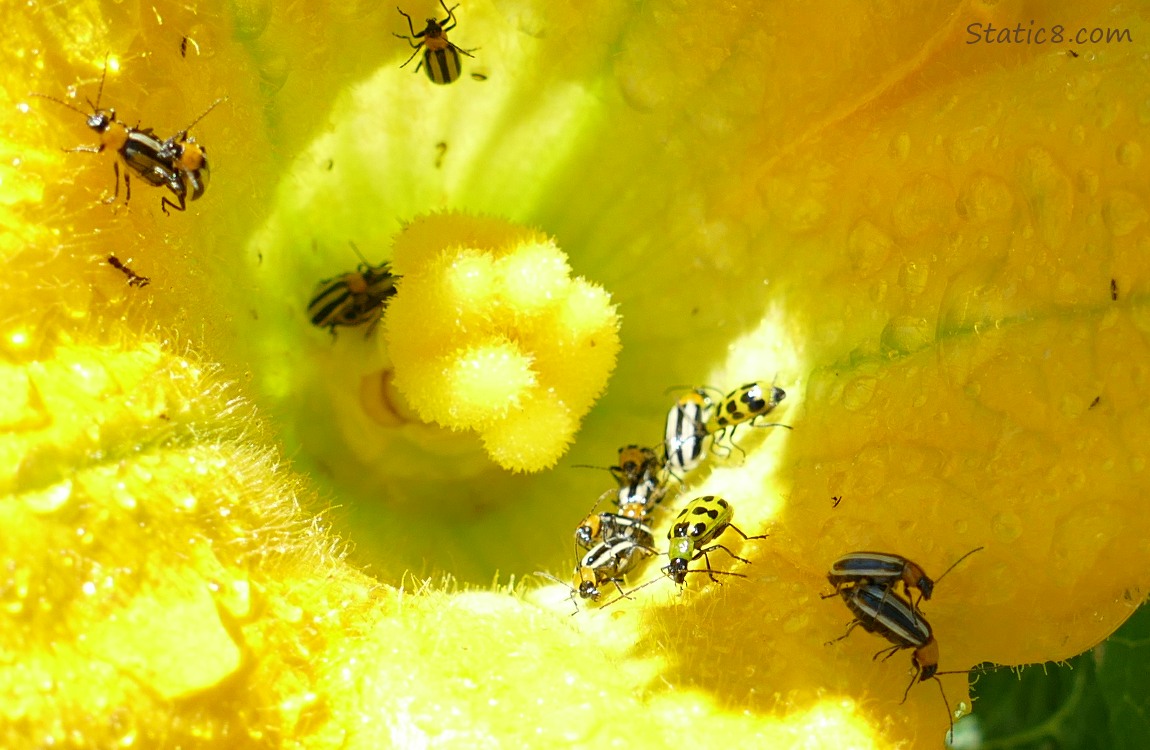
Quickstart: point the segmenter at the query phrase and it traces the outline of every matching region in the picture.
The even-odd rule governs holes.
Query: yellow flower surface
[[[852,617],[824,579],[832,561],[850,550],[880,550],[910,557],[934,577],[978,546],[924,601],[944,672],[1065,659],[1102,641],[1141,603],[1150,584],[1150,520],[1142,509],[1150,442],[1148,329],[1150,71],[1143,51],[1150,20],[1130,4],[983,2],[823,6],[807,2],[647,3],[464,0],[449,39],[468,51],[459,81],[438,86],[408,65],[407,22],[390,5],[254,2],[8,4],[0,94],[0,483],[0,744],[4,747],[666,747],[939,748],[950,723],[936,684],[909,685],[911,652],[871,659],[887,642],[859,628],[838,643]],[[750,564],[709,553],[723,585],[693,573],[679,592],[652,559],[627,579],[634,598],[574,614],[567,587],[522,581],[537,569],[570,581],[573,528],[613,480],[570,464],[610,465],[622,444],[658,445],[675,389],[708,384],[724,393],[747,381],[778,384],[788,396],[770,418],[794,429],[739,427],[731,456],[709,456],[661,506],[654,521],[660,546],[672,515],[696,494],[726,497],[741,531],[718,539]],[[489,282],[462,289],[480,301],[448,336],[413,347],[451,304],[404,280],[379,329],[321,330],[306,315],[316,284],[357,267],[349,242],[402,275],[469,267]],[[35,92],[88,112],[91,101],[164,140],[186,128],[207,153],[211,178],[204,196],[165,216],[158,187],[114,153],[65,152],[102,143],[80,114]],[[573,437],[569,464],[526,476],[492,462],[492,443],[433,411],[516,401],[542,387],[563,389],[570,416],[529,411],[494,428],[517,469],[550,465]],[[524,255],[495,275],[490,243],[405,244],[402,230],[447,217],[490,217]],[[564,331],[613,335],[617,304],[620,348],[567,346]],[[951,710],[972,711],[962,674],[940,677]],[[587,303],[563,320],[545,290]],[[401,6],[416,19],[445,15],[437,2]]]

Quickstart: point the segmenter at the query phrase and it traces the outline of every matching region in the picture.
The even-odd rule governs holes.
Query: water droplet
[[[1125,236],[1133,231],[1149,217],[1141,199],[1132,192],[1119,190],[1112,193],[1104,202],[1102,210],[1103,218],[1110,232],[1115,236]]]
[[[988,129],[982,125],[964,133],[954,135],[950,140],[948,152],[951,162],[956,165],[967,163],[975,154],[985,150],[989,134]]]
[[[71,497],[73,486],[72,479],[65,479],[43,490],[27,493],[22,498],[25,504],[30,511],[43,514],[55,512]]]
[[[881,334],[881,344],[888,353],[895,353],[903,355],[917,351],[928,346],[932,339],[934,330],[927,320],[918,317],[908,316],[898,316],[890,320]]]
[[[877,378],[867,376],[856,378],[844,386],[842,397],[843,406],[848,410],[856,411],[865,407],[871,400],[877,388]]]
[[[888,234],[866,219],[860,219],[852,229],[848,238],[848,256],[855,272],[864,276],[869,275],[884,266],[893,244],[892,240]]]
[[[910,145],[910,135],[904,131],[893,138],[890,145],[890,153],[896,159],[901,161],[906,159],[909,153]]]
[[[929,231],[935,231],[949,227],[955,215],[955,197],[949,185],[940,179],[929,174],[921,174],[903,187],[899,192],[892,210],[892,218],[895,231],[902,237],[912,238]]]
[[[1050,247],[1061,247],[1065,242],[1067,230],[1072,219],[1074,204],[1073,186],[1069,177],[1049,151],[1040,147],[1034,147],[1027,150],[1023,155],[1019,172],[1019,184],[1032,212],[1040,239]]]
[[[900,268],[899,277],[899,283],[908,295],[916,296],[922,293],[926,288],[930,273],[929,265],[925,263],[908,262]]]
[[[1012,512],[1009,511],[997,514],[994,518],[992,524],[992,529],[998,540],[1004,542],[1011,542],[1021,536],[1022,530],[1022,523],[1020,517]]]
[[[1134,141],[1127,141],[1119,145],[1116,151],[1116,159],[1118,163],[1123,166],[1132,168],[1137,166],[1141,160],[1142,150],[1140,144]]]
[[[800,632],[806,630],[809,625],[810,619],[806,609],[799,611],[784,622],[782,628],[784,633],[791,634]]]
[[[1100,183],[1100,178],[1097,172],[1088,168],[1082,168],[1077,175],[1077,183],[1079,190],[1088,196],[1092,197],[1098,194]]]
[[[969,221],[984,221],[1011,218],[1013,211],[1014,196],[1009,186],[1000,178],[987,174],[977,174],[966,183],[961,190],[955,206],[958,216]]]

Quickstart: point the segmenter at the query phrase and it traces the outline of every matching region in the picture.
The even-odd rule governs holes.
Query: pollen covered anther
[[[583,416],[602,392],[619,351],[618,316],[605,291],[581,278],[572,278],[566,255],[545,234],[498,219],[445,212],[422,217],[409,224],[396,240],[391,268],[403,281],[386,319],[386,340],[395,373],[395,385],[423,419],[457,430],[476,430],[491,458],[512,471],[535,471],[554,465],[572,440]]]

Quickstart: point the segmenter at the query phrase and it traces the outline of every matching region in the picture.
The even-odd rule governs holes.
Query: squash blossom
[[[1150,584],[1150,515],[1143,510],[1149,440],[1150,74],[1144,53],[1150,20],[1130,4],[949,2],[908,9],[852,4],[784,2],[463,0],[447,35],[466,55],[458,81],[438,86],[410,64],[407,21],[388,3],[80,3],[6,3],[0,139],[0,654],[0,745],[7,747],[668,747],[940,747],[951,722],[935,684],[913,685],[910,650],[872,660],[888,641],[859,629],[838,643],[852,617],[825,579],[832,561],[854,550],[902,554],[935,576],[976,546],[921,605],[939,647],[939,671],[1062,660],[1098,644],[1140,605]],[[656,543],[663,548],[671,516],[694,495],[721,495],[752,542],[729,532],[717,540],[750,563],[710,552],[721,586],[697,572],[678,590],[653,557],[627,578],[633,598],[571,614],[570,591],[529,574],[572,578],[572,530],[614,480],[604,471],[624,444],[659,446],[667,408],[684,389],[705,384],[724,392],[755,380],[787,391],[771,418],[794,429],[739,427],[731,455],[710,455],[655,512]],[[206,151],[211,181],[185,212],[160,210],[170,186],[151,184],[116,154],[65,151],[102,142],[80,114],[36,92],[88,113],[95,104],[162,141],[184,129]],[[378,325],[323,330],[306,312],[320,281],[341,281],[363,264],[394,263],[398,292]],[[955,717],[973,710],[962,673],[938,678]],[[415,20],[446,15],[432,0],[404,1]],[[1127,29],[1131,40],[1089,41],[1091,29]]]

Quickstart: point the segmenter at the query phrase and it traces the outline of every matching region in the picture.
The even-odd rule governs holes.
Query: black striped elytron
[[[930,600],[936,581],[930,578],[919,564],[897,554],[879,552],[862,551],[845,554],[832,564],[828,579],[835,586],[837,594],[846,585],[871,583],[889,587],[895,586],[900,580],[903,584],[905,593],[909,596],[912,588],[919,589],[921,599]],[[960,562],[984,547],[979,547],[968,552],[953,563],[937,580],[941,580]]]
[[[682,480],[682,476],[695,468],[702,461],[703,443],[707,435],[707,425],[713,414],[714,404],[704,389],[695,389],[681,396],[667,413],[664,438],[664,454],[668,471]]]
[[[868,632],[881,636],[894,645],[878,652],[875,657],[885,654],[884,660],[901,650],[913,648],[912,663],[915,673],[904,692],[903,703],[907,698],[911,687],[917,682],[933,679],[937,682],[953,729],[953,716],[938,676],[939,649],[930,625],[911,603],[893,591],[890,585],[868,583],[841,588],[838,592],[855,618],[849,625],[845,634],[827,643],[834,643],[849,636],[855,627],[860,625]]]
[[[225,99],[217,100],[189,125],[172,138],[161,141],[151,128],[130,127],[117,119],[115,108],[101,109],[100,104],[107,71],[106,60],[95,103],[88,101],[93,110],[88,113],[61,99],[43,94],[32,95],[56,102],[84,116],[88,127],[100,137],[98,146],[83,146],[65,150],[72,152],[102,153],[106,150],[114,150],[125,164],[124,180],[126,193],[125,203],[130,202],[131,179],[132,173],[148,184],[157,187],[167,187],[177,198],[178,204],[162,196],[161,207],[166,215],[169,206],[184,211],[189,190],[194,201],[206,190],[209,172],[205,152],[188,134],[189,130]],[[120,171],[119,160],[113,163],[115,176],[113,197],[107,203],[118,201]]]
[[[409,24],[410,36],[392,33],[396,37],[407,40],[415,50],[405,63],[399,67],[404,67],[423,50],[422,58],[415,70],[424,69],[429,79],[434,83],[442,85],[452,83],[461,76],[460,54],[473,57],[470,52],[475,50],[466,50],[455,45],[448,40],[446,33],[455,27],[454,11],[458,5],[449,8],[440,0],[441,5],[448,15],[441,21],[428,17],[424,30],[415,32],[411,16],[397,8]]]
[[[329,329],[334,337],[336,327],[368,326],[366,333],[370,334],[390,299],[396,292],[395,283],[398,277],[390,273],[390,265],[386,262],[374,267],[365,261],[358,265],[355,271],[324,280],[317,284],[307,310],[310,321],[315,326]]]

